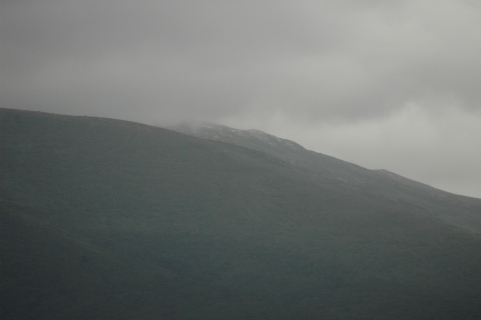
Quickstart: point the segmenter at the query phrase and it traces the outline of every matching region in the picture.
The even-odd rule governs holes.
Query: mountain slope
[[[2,297],[16,297],[4,302],[0,315],[7,319],[61,318],[65,314],[77,319],[124,318],[149,319],[156,317],[174,319],[379,319],[480,318],[481,237],[446,223],[429,210],[409,201],[397,201],[331,177],[314,176],[305,167],[292,164],[279,156],[230,143],[201,139],[169,130],[118,120],[84,117],[73,117],[0,108],[0,211],[4,227],[2,234],[2,262]],[[96,267],[79,267],[93,260]],[[26,301],[31,301],[29,312],[25,312]]]
[[[215,288],[200,282],[180,277],[162,268],[129,257],[116,255],[85,241],[33,218],[29,208],[10,203],[1,202],[0,207],[0,245],[2,257],[0,284],[0,315],[2,319],[148,319],[156,318],[177,319],[201,318],[216,319],[242,319],[249,315],[242,311],[246,308],[245,296],[251,292],[232,291],[224,288]],[[254,308],[259,307],[251,301],[247,307]]]
[[[227,142],[261,151],[276,157],[292,165],[305,170],[307,174],[321,178],[333,180],[375,195],[381,195],[395,201],[406,202],[417,205],[437,215],[441,218],[455,225],[481,234],[481,199],[455,195],[400,176],[386,170],[369,170],[353,164],[323,154],[308,150],[294,142],[285,139],[281,139],[258,130],[241,130],[215,124],[185,124],[171,129],[205,139]]]

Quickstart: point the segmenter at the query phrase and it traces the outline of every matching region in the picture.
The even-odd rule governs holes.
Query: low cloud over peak
[[[455,187],[454,176],[463,177],[466,169],[477,173],[481,155],[476,154],[481,99],[481,66],[478,61],[481,53],[481,8],[472,1],[305,1],[245,1],[241,3],[218,1],[65,1],[52,0],[39,2],[2,2],[0,13],[0,93],[2,106],[80,115],[104,116],[157,124],[167,124],[183,120],[200,120],[243,125],[251,122],[258,128],[310,146],[324,153],[334,152],[348,160],[370,167],[382,167],[415,178],[421,170],[398,166],[397,161],[385,156],[394,146],[398,155],[419,154],[419,143],[424,141],[422,150],[431,161],[430,174],[421,175],[427,183],[443,182],[446,189],[481,196],[479,189]],[[372,154],[353,151],[353,145]],[[456,153],[460,160],[450,158]]]

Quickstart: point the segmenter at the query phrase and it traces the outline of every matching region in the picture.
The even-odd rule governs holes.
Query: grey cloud
[[[420,25],[407,11],[417,9],[411,2],[386,3],[381,1],[342,1],[337,4],[322,2],[245,1],[241,3],[218,1],[147,1],[134,3],[126,1],[45,1],[6,6],[2,18],[6,73],[13,78],[18,89],[24,81],[28,84],[23,92],[40,91],[51,98],[50,104],[67,105],[78,102],[103,108],[106,115],[119,111],[120,117],[129,117],[122,110],[134,105],[147,119],[152,108],[162,110],[166,117],[175,118],[206,113],[206,117],[219,117],[259,107],[298,114],[300,109],[311,117],[320,119],[375,116],[388,113],[390,109],[402,107],[405,101],[449,89],[472,106],[480,98],[472,81],[480,72],[457,73],[460,69],[455,64],[465,58],[461,48],[454,52],[443,53],[428,47],[441,34],[423,34],[429,26]],[[55,104],[57,90],[50,91],[29,82],[49,82],[52,77],[62,77],[55,71],[66,73],[77,89],[70,102],[66,95]],[[59,70],[57,64],[71,63],[70,70]],[[20,99],[19,95],[6,91],[5,96],[14,96],[11,100]],[[448,35],[447,42],[455,40],[455,35]],[[441,53],[447,60],[436,58]],[[117,61],[117,70],[111,69]]]

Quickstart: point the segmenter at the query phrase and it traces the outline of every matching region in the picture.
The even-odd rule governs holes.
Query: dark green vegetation
[[[450,207],[437,200],[437,190],[382,172],[366,172],[362,181],[348,180],[352,175],[340,173],[345,166],[364,172],[362,168],[322,155],[311,159],[314,164],[299,164],[280,153],[262,152],[251,146],[201,139],[164,129],[129,122],[96,118],[63,116],[15,110],[0,109],[0,319],[481,319],[481,236],[456,226],[479,220],[481,200],[445,194]],[[396,192],[385,190],[391,184]]]

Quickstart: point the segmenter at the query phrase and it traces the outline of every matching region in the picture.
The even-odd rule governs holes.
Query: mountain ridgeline
[[[373,171],[321,154],[306,150],[298,144],[254,130],[243,131],[217,125],[176,127],[176,131],[124,121],[89,117],[75,117],[0,108],[0,319],[477,319],[481,318],[481,200],[450,194],[385,171]]]
[[[276,137],[258,130],[239,130],[216,124],[191,124],[178,125],[171,129],[201,138],[231,143],[267,153],[305,171],[309,175],[323,179],[329,179],[331,183],[342,183],[347,187],[351,187],[396,201],[417,205],[450,223],[481,234],[481,200],[474,198],[455,195],[400,176],[386,170],[369,170],[351,163],[340,160],[323,154],[308,150],[294,142]]]

